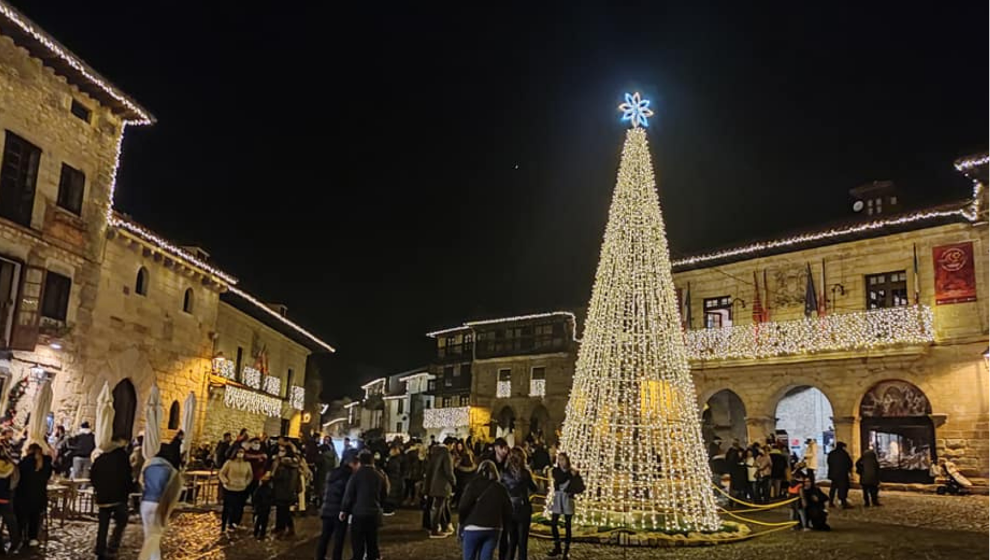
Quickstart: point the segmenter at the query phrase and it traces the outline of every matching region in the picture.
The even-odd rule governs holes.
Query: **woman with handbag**
[[[554,557],[562,555],[564,560],[568,559],[572,533],[572,520],[575,508],[574,496],[584,491],[584,482],[577,470],[571,467],[568,455],[561,451],[557,455],[557,462],[551,473],[554,490],[550,507],[551,517],[551,529],[555,548],[547,556]],[[561,515],[564,519],[565,536],[563,551],[561,547],[559,529],[558,525]]]
[[[532,513],[532,507],[530,501],[531,494],[536,491],[536,485],[528,468],[525,453],[520,447],[514,447],[509,452],[505,469],[501,476],[501,482],[507,489],[512,504],[512,520],[508,527],[507,551],[503,556],[500,550],[499,560],[528,560],[528,542]]]
[[[460,535],[462,540],[464,560],[491,560],[499,541],[501,529],[512,522],[512,506],[507,489],[499,483],[499,473],[493,461],[487,460],[482,462],[478,468],[477,474],[465,488],[458,506],[460,525]]]

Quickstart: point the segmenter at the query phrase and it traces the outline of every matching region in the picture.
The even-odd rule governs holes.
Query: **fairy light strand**
[[[424,429],[435,429],[467,427],[470,423],[470,406],[462,407],[434,408],[424,410],[423,425]]]
[[[577,497],[576,522],[586,525],[669,531],[716,531],[721,525],[711,487],[711,475],[704,446],[689,359],[680,323],[668,249],[645,130],[638,127],[627,131],[618,175],[567,408],[560,447],[583,474],[587,490]]]
[[[282,408],[282,400],[263,394],[228,385],[224,389],[224,404],[229,408],[241,410],[253,413],[259,413],[264,414],[270,417],[280,417]]]

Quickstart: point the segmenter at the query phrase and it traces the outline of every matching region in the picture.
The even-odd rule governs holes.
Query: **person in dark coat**
[[[880,465],[875,451],[870,447],[862,455],[856,464],[856,470],[859,475],[860,483],[862,488],[865,507],[870,507],[872,502],[872,506],[881,506],[878,499],[880,479]]]
[[[91,456],[96,447],[95,442],[95,436],[90,429],[90,424],[84,421],[81,425],[78,433],[68,439],[68,455],[71,466],[71,476],[73,479],[82,478],[90,478]]]
[[[27,532],[28,546],[32,547],[39,546],[38,538],[42,515],[47,506],[48,499],[47,492],[47,484],[53,473],[52,458],[44,454],[39,444],[33,443],[27,447],[27,454],[18,465],[20,478],[16,491],[14,504],[19,526]]]
[[[834,499],[837,493],[843,509],[846,509],[850,507],[847,500],[850,483],[850,476],[853,466],[853,462],[846,449],[846,444],[843,442],[838,442],[835,449],[830,452],[827,456],[828,477],[831,483],[829,491],[829,505],[834,507]]]
[[[345,451],[341,464],[328,474],[324,487],[324,493],[322,499],[321,516],[323,525],[317,547],[316,560],[325,560],[331,539],[333,539],[332,560],[342,560],[344,544],[348,525],[346,521],[340,519],[341,508],[345,491],[351,475],[360,467],[357,451],[350,449]]]
[[[443,538],[453,534],[449,505],[449,501],[453,493],[453,489],[456,482],[450,450],[448,445],[436,445],[431,448],[426,470],[425,487],[424,492],[430,499],[430,538]]]
[[[459,521],[465,558],[481,560],[492,560],[494,552],[498,545],[501,529],[512,523],[512,504],[507,490],[499,481],[499,471],[492,461],[484,460],[479,466],[477,474],[465,488],[458,505]]]
[[[827,498],[825,494],[817,487],[813,479],[807,477],[802,480],[803,487],[800,494],[801,498],[800,500],[805,513],[806,523],[814,530],[829,531],[830,527],[827,522],[827,510],[825,506]]]
[[[272,477],[273,483],[273,500],[276,510],[276,519],[273,535],[289,537],[294,536],[294,523],[290,512],[291,505],[297,501],[301,483],[299,461],[291,447],[279,449],[273,463]]]
[[[374,465],[374,456],[369,450],[363,450],[358,457],[361,466],[355,471],[347,482],[338,518],[343,523],[350,515],[351,521],[351,545],[354,559],[367,558],[371,560],[377,560],[381,557],[378,545],[378,532],[383,511],[382,506],[388,496],[388,481]]]
[[[162,445],[160,449],[161,457],[164,458],[170,462],[174,468],[181,469],[182,457],[181,449],[184,436],[184,432],[180,429],[168,444]]]
[[[400,447],[396,446],[391,446],[389,452],[389,456],[385,464],[385,473],[388,479],[389,489],[388,497],[384,505],[385,515],[392,515],[401,503],[404,491],[403,486],[404,482],[402,470],[403,466],[403,455]]]
[[[228,458],[227,454],[230,449],[232,436],[230,432],[227,432],[223,434],[221,441],[217,443],[214,454],[213,464],[215,469],[221,469]]]
[[[270,476],[266,473],[257,484],[252,494],[252,507],[254,519],[254,525],[253,534],[256,539],[261,540],[265,538],[273,504],[273,489]]]
[[[503,551],[500,544],[499,558],[528,560],[528,540],[532,515],[531,494],[536,492],[537,488],[527,465],[525,453],[521,448],[517,447],[510,450],[505,470],[501,473],[501,482],[506,488],[510,497],[512,508],[512,521],[508,526],[507,550]]]
[[[780,499],[785,497],[785,485],[788,469],[788,459],[780,449],[775,447],[770,451],[771,467],[771,499]]]
[[[91,481],[94,489],[94,501],[98,509],[98,523],[97,540],[95,553],[100,560],[116,556],[128,519],[127,502],[128,496],[133,487],[133,481],[130,476],[131,471],[129,457],[126,450],[127,440],[115,439],[93,462],[90,472]],[[114,530],[108,539],[109,526],[111,517],[114,521]]]

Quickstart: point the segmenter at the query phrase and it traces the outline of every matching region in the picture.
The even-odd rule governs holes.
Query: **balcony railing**
[[[843,351],[875,349],[899,345],[931,343],[934,339],[932,310],[923,304],[792,320],[740,325],[716,329],[689,330],[686,334],[686,342],[689,358],[694,360],[749,359]]]

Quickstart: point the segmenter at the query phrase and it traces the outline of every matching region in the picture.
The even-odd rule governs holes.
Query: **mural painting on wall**
[[[976,301],[976,288],[972,241],[936,247],[933,248],[933,259],[935,274],[935,297],[937,305]]]
[[[922,391],[910,383],[899,381],[885,381],[877,384],[863,397],[860,410],[863,417],[916,417],[927,416],[931,411],[929,401]]]
[[[805,300],[807,285],[807,267],[796,266],[788,268],[773,270],[771,274],[773,281],[773,287],[769,298],[776,307],[787,307],[805,304]]]

